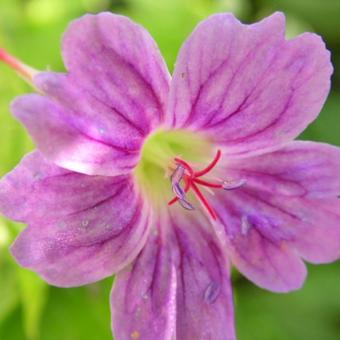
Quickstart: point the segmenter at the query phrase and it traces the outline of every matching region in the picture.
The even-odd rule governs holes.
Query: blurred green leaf
[[[322,111],[316,121],[311,124],[302,135],[302,139],[312,140],[334,144],[340,146],[340,135],[339,131],[340,111],[340,94],[333,91],[327,100],[325,105]]]
[[[46,283],[34,273],[30,271],[21,269],[19,268],[18,272],[23,314],[24,328],[26,335],[28,340],[34,340],[38,339],[41,318],[43,313],[47,298],[48,287]]]
[[[2,324],[18,304],[19,302],[19,296],[17,286],[17,281],[16,272],[14,267],[8,259],[7,255],[5,250],[0,248],[0,329]],[[4,230],[0,230],[0,234],[1,232]]]
[[[308,276],[304,288],[295,292],[284,294],[274,294],[256,287],[251,283],[245,280],[238,281],[236,285],[236,307],[237,325],[239,340],[333,340],[339,339],[340,329],[340,308],[339,289],[339,281],[340,263],[321,266],[310,266]]]
[[[148,0],[128,0],[129,5],[127,14],[132,18],[147,28],[157,42],[170,70],[174,70],[173,69],[180,47],[199,21],[212,14],[218,12],[233,11],[237,15],[241,17],[246,13],[247,7],[247,0],[222,0],[218,1],[204,0],[164,0],[160,1]]]
[[[41,340],[47,339],[50,340],[91,340],[95,339],[106,340],[112,340],[110,309],[110,292],[112,285],[112,278],[108,278],[102,282],[79,288],[64,289],[52,288],[50,292],[50,298],[44,314],[41,332]]]
[[[291,13],[311,24],[315,30],[326,36],[336,42],[338,42],[340,38],[340,30],[338,29],[340,14],[340,1],[338,0],[288,0],[260,0],[259,2],[265,6],[271,8],[274,10],[280,10]]]

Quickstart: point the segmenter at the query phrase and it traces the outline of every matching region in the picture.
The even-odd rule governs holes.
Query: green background
[[[96,12],[104,10],[125,14],[145,26],[155,38],[171,70],[181,43],[199,21],[215,12],[232,11],[245,22],[253,22],[277,10],[284,10],[288,20],[288,36],[292,37],[304,31],[315,31],[322,35],[331,51],[335,69],[332,91],[319,119],[307,129],[302,138],[323,141],[340,145],[340,70],[340,8],[340,0],[153,0],[0,0],[0,44],[28,64],[38,69],[64,70],[60,55],[60,39],[69,21],[87,12]],[[22,227],[0,218],[0,340],[60,340],[103,340],[112,338],[110,328],[109,295],[113,279],[108,279],[90,286],[70,289],[60,289],[48,286],[33,273],[21,268],[14,262],[9,253],[9,245]],[[262,290],[235,273],[234,280],[238,340],[340,340],[340,263],[321,266],[309,266],[309,276],[303,289],[289,294],[275,294]],[[4,174],[16,165],[22,156],[32,148],[32,143],[24,130],[12,117],[8,109],[10,101],[17,95],[31,91],[28,86],[4,65],[0,65],[0,175]]]

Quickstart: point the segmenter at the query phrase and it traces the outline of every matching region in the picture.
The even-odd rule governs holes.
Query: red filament
[[[211,188],[222,188],[221,184],[214,183],[204,180],[200,179],[199,177],[203,176],[209,173],[217,164],[221,157],[221,152],[222,151],[218,150],[213,160],[207,167],[200,171],[194,172],[193,168],[185,161],[179,158],[175,158],[175,162],[180,165],[184,167],[188,174],[186,174],[183,178],[185,182],[184,192],[187,193],[191,188],[198,199],[206,209],[212,218],[215,220],[218,218],[216,213],[206,198],[201,191],[198,185],[199,185]],[[169,201],[167,205],[171,205],[179,200],[178,196]]]
[[[195,177],[200,177],[206,174],[212,170],[216,165],[220,159],[221,155],[221,151],[219,150],[218,150],[215,156],[215,157],[211,163],[204,169],[195,173]]]

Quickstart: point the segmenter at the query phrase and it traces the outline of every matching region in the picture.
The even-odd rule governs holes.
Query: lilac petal
[[[229,249],[234,264],[248,277],[261,286],[276,291],[293,289],[302,285],[304,274],[301,264],[297,259],[298,255],[309,262],[318,263],[331,262],[340,258],[340,202],[338,198],[340,191],[340,148],[325,144],[299,141],[290,143],[281,149],[268,154],[240,159],[229,159],[225,169],[229,176],[237,176],[247,179],[247,185],[228,196],[219,195],[215,205],[225,225],[225,229],[231,245]]]
[[[63,52],[68,74],[61,74],[50,72],[43,72],[34,78],[34,85],[49,98],[33,95],[25,96],[16,100],[12,107],[15,115],[27,128],[39,148],[47,158],[59,166],[81,173],[100,175],[119,175],[129,172],[138,163],[141,147],[146,136],[163,121],[165,103],[167,99],[170,77],[156,44],[145,30],[124,17],[107,13],[103,13],[96,15],[87,15],[72,22],[64,37]]]
[[[0,181],[0,210],[5,216],[30,224],[19,236],[12,247],[12,253],[20,264],[37,272],[50,283],[59,286],[75,286],[97,281],[120,270],[133,260],[145,243],[149,227],[149,210],[136,190],[131,178],[127,176],[113,177],[87,176],[59,168],[45,161],[40,153],[34,152],[24,158],[20,165]]]
[[[142,27],[134,23],[126,17],[106,12],[95,15],[88,14],[72,22],[64,36],[63,43],[63,55],[65,64],[75,81],[86,91],[121,112],[125,117],[153,128],[163,120],[169,87],[170,76],[165,63],[156,44],[148,32]]]
[[[276,151],[253,157],[241,159],[229,159],[225,166],[225,171],[232,175],[236,174],[241,177],[246,179],[248,185],[259,190],[268,191],[274,194],[296,197],[322,198],[340,196],[340,148],[331,145],[320,143],[299,141],[295,141]]]
[[[112,327],[115,338],[120,339],[125,339],[156,340],[160,339],[169,340],[173,339],[175,329],[176,315],[176,274],[174,266],[171,260],[171,256],[170,249],[164,243],[160,236],[153,233],[150,237],[146,245],[133,264],[120,273],[118,275],[112,291],[111,301],[112,321]]]
[[[199,25],[183,46],[178,59],[170,92],[170,98],[168,124],[177,128],[189,127],[196,130],[203,130],[217,143],[221,144],[229,154],[242,154],[276,147],[293,139],[312,121],[316,118],[329,92],[332,69],[330,55],[320,37],[310,33],[303,34],[292,40],[286,41],[284,37],[285,31],[284,14],[276,13],[260,22],[252,25],[243,25],[230,14],[219,14],[211,17]]]
[[[91,131],[91,127],[81,126],[81,118],[77,118],[62,106],[48,98],[37,94],[32,94],[18,97],[12,105],[12,110],[15,116],[25,125],[39,149],[50,161],[61,167],[81,173],[95,175],[119,175],[130,172],[139,160],[140,147],[142,140],[134,140],[134,138],[122,140],[120,145],[104,141],[94,135]]]
[[[281,221],[283,227],[294,235],[289,242],[304,259],[310,262],[317,263],[331,262],[340,258],[340,203],[339,199],[340,191],[340,148],[321,143],[296,141],[289,143],[283,148],[274,152],[258,156],[228,161],[228,171],[243,177],[247,178],[247,187],[255,196],[258,203],[262,201],[264,207],[257,209],[266,210],[272,209],[270,214]]]
[[[249,279],[261,287],[276,292],[286,292],[300,288],[304,281],[307,273],[305,265],[291,245],[291,241],[295,238],[293,220],[289,220],[289,216],[284,213],[279,214],[280,209],[280,205],[274,207],[261,201],[256,193],[252,194],[243,188],[228,195],[224,194],[219,194],[215,197],[213,205],[225,230],[225,247],[233,264],[237,267],[239,271]]]
[[[210,229],[206,229],[204,225],[209,226],[209,222],[204,220],[202,216],[185,215],[178,207],[176,212],[172,216],[169,222],[173,231],[173,248],[176,252],[175,257],[177,268],[177,339],[202,339],[231,340],[236,339],[234,327],[233,304],[229,264],[226,256],[222,252]]]
[[[258,210],[270,210],[270,215],[282,220],[282,227],[286,230],[290,229],[294,236],[289,243],[305,260],[315,263],[331,262],[340,258],[340,202],[338,198],[340,194],[340,148],[322,143],[296,141],[290,143],[283,148],[274,152],[258,156],[236,160],[228,160],[229,172],[247,179],[247,187],[257,196],[257,202],[263,201],[263,207]]]
[[[289,210],[290,208],[303,222],[297,225],[296,237],[292,241],[292,245],[302,257],[304,259],[309,262],[318,264],[332,262],[340,259],[340,205],[339,198],[333,198],[335,199],[313,200],[314,199],[285,201],[284,208]]]

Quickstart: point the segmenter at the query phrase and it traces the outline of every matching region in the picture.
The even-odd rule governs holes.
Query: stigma
[[[212,181],[201,178],[210,173],[216,166],[221,158],[221,151],[217,150],[216,154],[212,162],[203,169],[199,171],[194,171],[193,167],[189,163],[182,159],[177,157],[174,159],[176,167],[170,178],[173,192],[176,196],[168,203],[169,207],[177,202],[186,210],[194,210],[194,207],[187,199],[186,195],[191,189],[196,197],[206,210],[213,220],[217,220],[217,214],[209,202],[200,189],[201,186],[212,189],[235,190],[245,185],[246,181],[244,179],[234,180]]]

